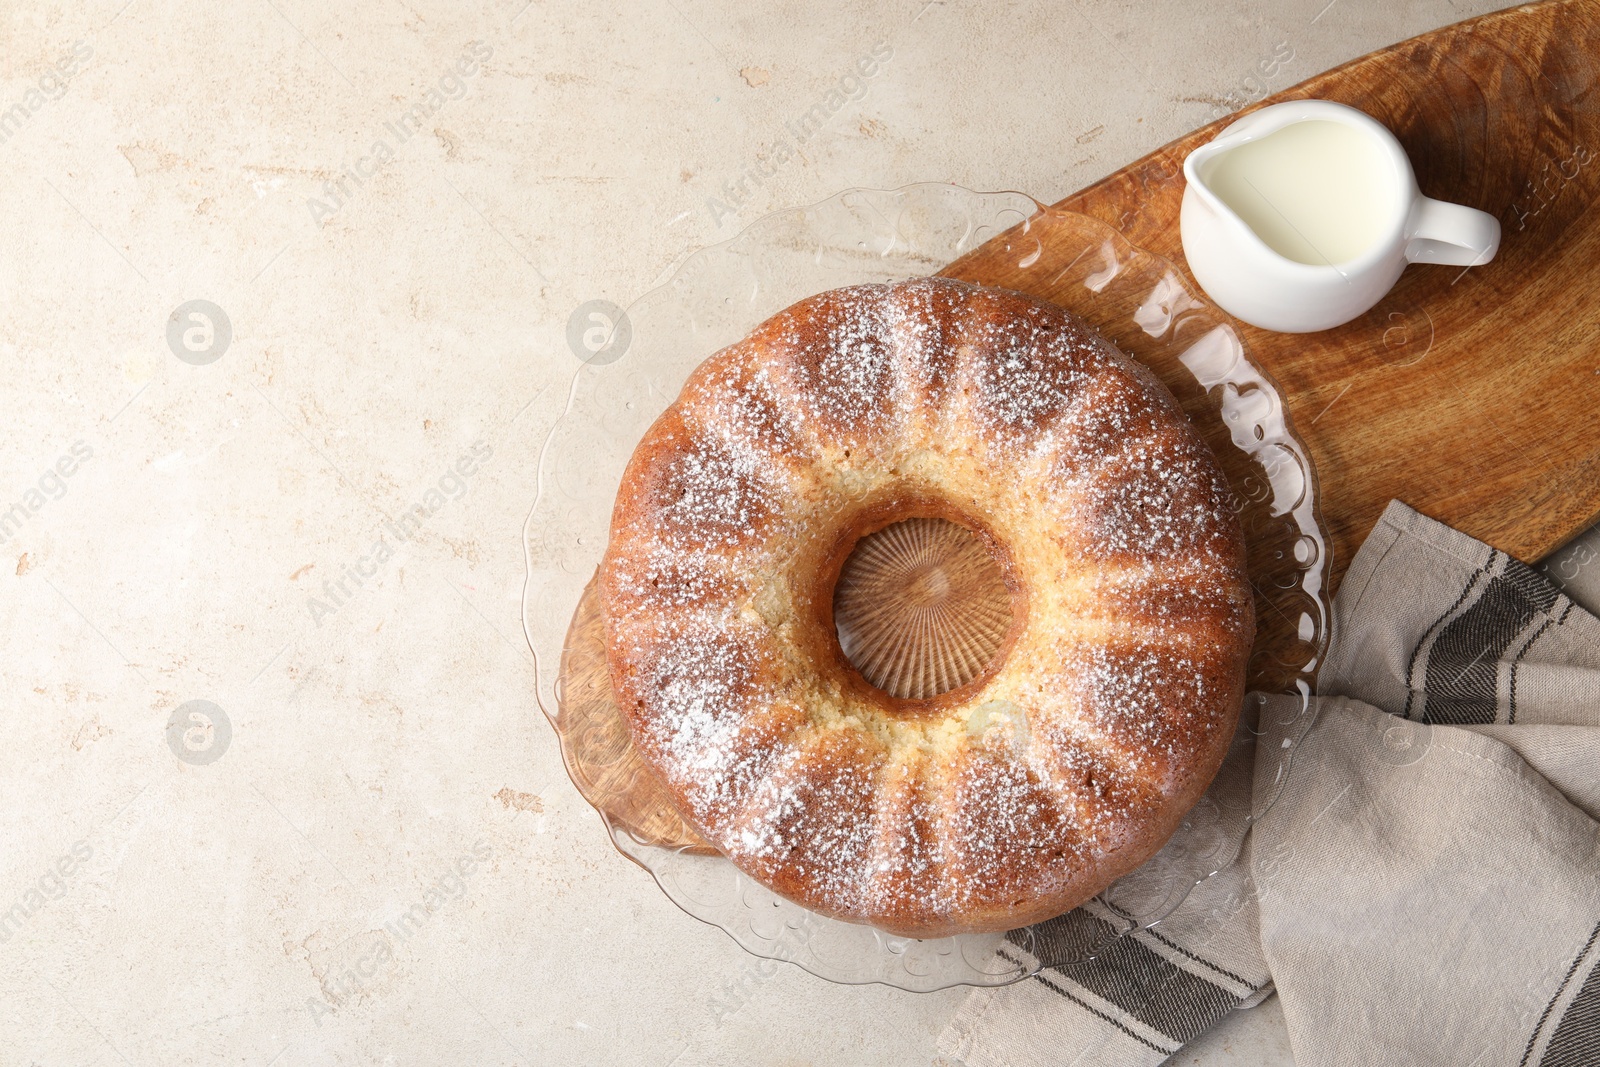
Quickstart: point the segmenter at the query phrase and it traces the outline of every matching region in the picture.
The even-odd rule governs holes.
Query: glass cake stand
[[[604,550],[614,494],[635,445],[699,362],[795,301],[832,287],[942,274],[1032,293],[1070,309],[1160,376],[1220,459],[1246,536],[1259,630],[1248,670],[1251,690],[1300,694],[1296,739],[1309,724],[1308,701],[1329,633],[1326,537],[1318,516],[1313,468],[1272,379],[1254,363],[1224,314],[1186,283],[1170,262],[1132,245],[1099,220],[1047,207],[1018,192],[979,193],[946,184],[919,184],[896,190],[849,190],[813,206],[769,214],[729,241],[693,254],[662,284],[625,309],[626,321],[606,322],[572,377],[564,409],[540,448],[536,496],[525,525],[524,629],[537,663],[537,699],[560,739],[564,761],[577,788],[600,813],[617,849],[651,873],[665,894],[685,912],[723,930],[754,955],[788,961],[835,983],[878,982],[909,990],[1009,983],[1070,959],[1043,958],[1030,930],[919,941],[818,915],[771,893],[713,850],[682,820],[659,782],[634,752],[626,724],[611,696],[593,577]],[[1122,933],[1154,924],[1176,907],[1197,883],[1234,861],[1248,827],[1271,803],[1247,789],[1212,789],[1158,855],[1101,894],[1107,913],[1124,917]],[[1256,761],[1256,780],[1283,785],[1298,745],[1255,752],[1253,728],[1242,724],[1228,759]],[[996,953],[1005,935],[1027,952]]]

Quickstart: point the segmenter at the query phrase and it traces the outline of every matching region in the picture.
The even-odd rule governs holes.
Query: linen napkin
[[[1049,967],[1013,986],[974,991],[940,1038],[939,1051],[971,1067],[1062,1067],[1082,1063],[1137,1067],[1160,1063],[1226,1015],[1278,992],[1297,1064],[1399,1063],[1537,1067],[1600,1064],[1600,622],[1537,571],[1393,501],[1353,561],[1334,602],[1334,637],[1307,729],[1282,792],[1248,833],[1237,861],[1198,885],[1171,916],[1151,928],[1112,939],[1121,917],[1097,901],[1035,929],[1038,959],[1075,958],[1074,948],[1105,945],[1089,962]],[[1300,704],[1292,697],[1258,697],[1260,746],[1280,746]],[[1236,763],[1221,772],[1212,792],[1250,788],[1262,802],[1278,785]],[[1025,937],[1000,949],[1026,963]]]

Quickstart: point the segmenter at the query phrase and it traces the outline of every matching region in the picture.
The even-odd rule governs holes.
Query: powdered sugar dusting
[[[1184,442],[1161,442],[1159,446],[1133,447],[1098,469],[1070,517],[1083,528],[1085,549],[1101,560],[1128,555],[1136,558],[1183,559],[1202,555],[1216,558],[1234,549],[1224,505],[1225,489],[1219,476],[1211,480],[1196,475],[1199,446]]]
[[[845,446],[882,431],[891,416],[885,401],[892,396],[895,366],[888,342],[890,332],[881,293],[878,299],[862,300],[856,294],[861,290],[840,290],[814,298],[818,304],[807,306],[804,315],[793,309],[778,316],[765,335],[780,351],[774,365],[786,368],[789,390],[784,399],[812,431]]]
[[[984,308],[986,312],[967,323],[960,342],[984,351],[986,358],[970,361],[969,381],[974,388],[972,411],[982,435],[1005,442],[1031,441],[1076,400],[1102,366],[1098,348],[1081,331],[1065,329],[1060,321],[1041,323],[1030,317],[1012,318],[999,308]]]
[[[789,737],[804,724],[802,715],[787,714],[779,693],[766,682],[771,673],[760,650],[734,627],[710,619],[669,641],[656,630],[633,631],[637,660],[643,669],[638,689],[652,713],[639,720],[641,749],[656,756],[670,783],[683,790],[689,806],[703,825],[717,828],[736,818]]]
[[[1149,842],[1140,829],[1167,814],[1197,773],[1209,779],[1232,724],[1251,620],[1238,531],[1223,505],[1216,466],[1174,405],[1136,366],[1055,308],[1002,292],[931,279],[823,293],[769,320],[748,339],[707,361],[641,445],[619,499],[602,577],[614,684],[643,753],[676,792],[688,818],[738,865],[777,891],[830,914],[920,933],[1006,928],[1016,919],[1066,909],[1104,886],[1101,869]],[[814,609],[833,602],[826,560],[859,515],[899,500],[941,499],[968,510],[1006,546],[1033,605],[1003,665],[969,697],[912,717],[840,673]]]
[[[767,461],[753,449],[731,447],[727,440],[710,434],[700,435],[665,464],[655,520],[678,540],[694,544],[734,547],[758,535],[758,531],[779,509],[778,489]]]

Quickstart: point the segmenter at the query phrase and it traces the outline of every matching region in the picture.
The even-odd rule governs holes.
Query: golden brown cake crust
[[[1233,736],[1254,623],[1241,534],[1217,462],[1156,378],[1057,307],[1008,291],[929,279],[835,290],[801,301],[702,364],[634,451],[617,497],[601,580],[612,683],[642,757],[661,775],[689,822],[744,871],[781,894],[823,913],[918,937],[1014,928],[1070,910],[1143,862],[1166,841],[1217,771]],[[842,655],[833,622],[833,586],[849,548],[873,530],[907,517],[942,517],[971,528],[1000,560],[1016,616],[1000,656],[975,681],[927,701],[900,700],[870,686]]]

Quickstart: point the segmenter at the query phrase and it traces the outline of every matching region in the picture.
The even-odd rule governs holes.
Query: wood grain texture
[[[1331,538],[1333,585],[1392,497],[1526,561],[1538,560],[1587,528],[1600,514],[1600,211],[1594,207],[1600,180],[1600,0],[1561,0],[1498,12],[1413,38],[1322,73],[1255,106],[1304,97],[1334,100],[1365,110],[1395,132],[1413,163],[1423,194],[1483,209],[1501,220],[1504,243],[1492,264],[1471,269],[1413,264],[1385,300],[1357,321],[1316,335],[1277,334],[1235,322],[1254,359],[1276,379],[1318,470],[1322,511]],[[1185,156],[1252,108],[1200,128],[1054,206],[1100,219],[1118,228],[1132,243],[1172,260],[1199,291],[1183,259],[1178,222]],[[957,276],[1004,285],[1004,256],[980,249],[951,268]]]

